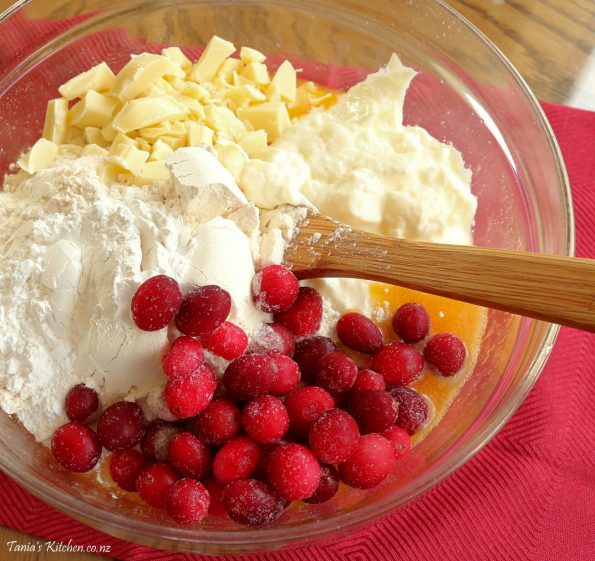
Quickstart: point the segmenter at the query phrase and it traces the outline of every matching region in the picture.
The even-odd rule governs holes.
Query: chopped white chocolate
[[[284,101],[294,101],[296,97],[296,72],[292,64],[286,60],[280,65],[271,81],[270,87],[272,87],[280,96]]]
[[[108,152],[105,148],[94,143],[89,143],[83,147],[81,154],[83,156],[107,156]]]
[[[173,150],[170,145],[166,143],[163,140],[159,139],[153,145],[151,154],[148,161],[165,160],[166,157],[173,152]]]
[[[212,146],[214,133],[212,129],[204,125],[193,122],[188,122],[187,129],[187,146]]]
[[[232,58],[227,58],[221,65],[217,73],[217,77],[225,80],[229,82],[233,81],[233,73],[238,72],[242,69],[244,65],[241,60]]]
[[[58,88],[60,95],[67,100],[70,100],[81,97],[91,89],[100,92],[107,92],[112,87],[115,80],[115,75],[109,67],[106,62],[102,62],[88,70],[74,77]]]
[[[241,72],[241,76],[253,83],[260,86],[268,84],[270,81],[270,79],[266,65],[260,62],[252,62],[247,64]]]
[[[114,151],[118,146],[123,144],[131,146],[138,147],[138,144],[135,139],[133,139],[123,133],[119,132],[113,141],[110,149],[110,153],[114,153]]]
[[[227,141],[215,145],[215,149],[219,160],[228,170],[232,174],[236,180],[238,180],[244,165],[249,159],[245,151],[236,143]]]
[[[192,62],[183,52],[179,47],[169,47],[163,49],[161,53],[164,56],[170,59],[177,64],[186,72],[190,70],[192,66]]]
[[[101,129],[94,127],[85,127],[83,134],[84,139],[87,144],[94,144],[104,148],[109,145],[108,141],[103,136]]]
[[[238,109],[238,118],[249,121],[253,126],[255,130],[262,129],[266,131],[269,140],[273,141],[288,128],[290,124],[290,120],[286,105],[280,101],[273,101]]]
[[[258,50],[248,47],[243,46],[240,50],[240,58],[243,62],[247,63],[254,62],[263,62],[266,60],[266,56]]]
[[[62,144],[66,142],[67,129],[68,125],[67,119],[68,113],[68,102],[65,98],[52,99],[48,104],[46,112],[43,133],[43,138],[58,144]]]
[[[58,154],[58,145],[44,138],[40,138],[33,146],[31,150],[19,159],[18,164],[23,170],[31,174],[33,174],[51,165]]]
[[[117,100],[113,98],[90,89],[79,102],[76,103],[70,110],[68,114],[68,120],[70,124],[80,129],[87,127],[102,127],[107,124],[118,104]]]
[[[241,137],[246,131],[245,127],[241,121],[236,117],[232,111],[224,107],[210,106],[205,106],[205,124],[217,132],[222,134],[231,139],[235,139]]]
[[[134,175],[134,182],[138,184],[149,184],[157,181],[169,179],[169,172],[164,162],[165,161],[149,161],[142,165],[138,171]]]
[[[108,161],[117,165],[124,169],[136,174],[140,169],[143,164],[147,161],[150,155],[148,152],[140,150],[131,145],[125,144],[119,144],[112,147]]]
[[[260,130],[246,132],[238,142],[241,147],[250,158],[257,158],[262,150],[267,147],[267,134],[265,130],[259,129]]]
[[[189,112],[188,108],[180,103],[171,96],[164,95],[162,96],[148,97],[131,100],[127,102],[113,120],[113,127],[117,130],[125,133],[130,131],[144,128],[168,119],[179,119],[185,117]]]
[[[213,36],[207,45],[199,60],[193,65],[190,76],[191,79],[197,82],[205,82],[212,79],[216,74],[225,59],[235,52],[235,47],[232,43],[217,36]]]

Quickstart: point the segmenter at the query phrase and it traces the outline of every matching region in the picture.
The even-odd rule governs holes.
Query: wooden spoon
[[[425,243],[392,238],[356,230],[308,210],[308,216],[298,224],[299,231],[289,244],[284,255],[284,263],[301,279],[320,277],[350,277],[388,283],[564,325],[595,332],[595,260],[556,256],[481,247]]]

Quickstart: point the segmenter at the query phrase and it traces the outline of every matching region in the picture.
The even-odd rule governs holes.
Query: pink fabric
[[[595,393],[595,336],[564,327],[544,372],[533,390],[518,411],[490,444],[454,474],[413,503],[367,528],[323,545],[259,555],[258,559],[274,561],[309,560],[347,561],[384,559],[493,561],[497,560],[546,561],[595,559],[595,465],[595,409],[592,404]],[[0,472],[0,524],[47,539],[74,544],[106,544],[112,546],[108,557],[132,561],[165,560],[197,560],[205,557],[160,551],[107,536],[71,519],[35,498]],[[577,232],[577,256],[595,258],[595,113],[543,103],[544,108],[560,143],[566,161],[574,197]],[[31,42],[32,34],[23,32],[20,19],[16,19],[13,33],[0,34],[0,62],[10,65],[10,59],[22,51],[18,41]],[[39,22],[34,41],[38,44],[57,26],[65,30],[71,22]],[[220,559],[246,559],[251,556],[235,556]]]

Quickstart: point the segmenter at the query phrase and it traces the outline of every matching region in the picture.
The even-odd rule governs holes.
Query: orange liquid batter
[[[468,355],[461,371],[451,377],[443,377],[427,366],[420,377],[410,386],[429,398],[434,410],[426,426],[411,438],[414,444],[422,440],[440,420],[473,370],[477,357],[486,320],[486,310],[482,307],[390,285],[374,284],[370,289],[373,304],[384,307],[387,311],[387,319],[378,324],[388,342],[399,340],[392,329],[391,320],[395,310],[403,304],[410,302],[421,303],[426,309],[431,319],[431,333],[448,332],[459,336],[466,346]]]

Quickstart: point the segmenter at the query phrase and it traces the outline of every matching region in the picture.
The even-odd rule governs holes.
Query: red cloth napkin
[[[449,478],[412,503],[365,530],[357,531],[325,544],[253,556],[261,560],[280,561],[320,561],[391,560],[494,561],[509,560],[528,561],[595,560],[595,409],[593,405],[595,393],[595,336],[563,327],[547,366],[537,384],[512,419],[484,449]],[[113,538],[77,522],[38,500],[0,471],[0,524],[43,538],[67,544],[110,548],[105,556],[130,561],[207,559],[203,556],[160,551]],[[595,119],[594,113],[543,103],[544,108],[561,146],[569,173],[574,198],[577,235],[577,256],[595,258]],[[39,22],[38,35],[6,34],[0,37],[0,62],[6,63],[19,52],[19,40],[41,42],[57,23]],[[218,559],[245,560],[252,556],[232,556]],[[65,29],[72,22],[60,22]],[[1,543],[0,551],[9,551]]]

